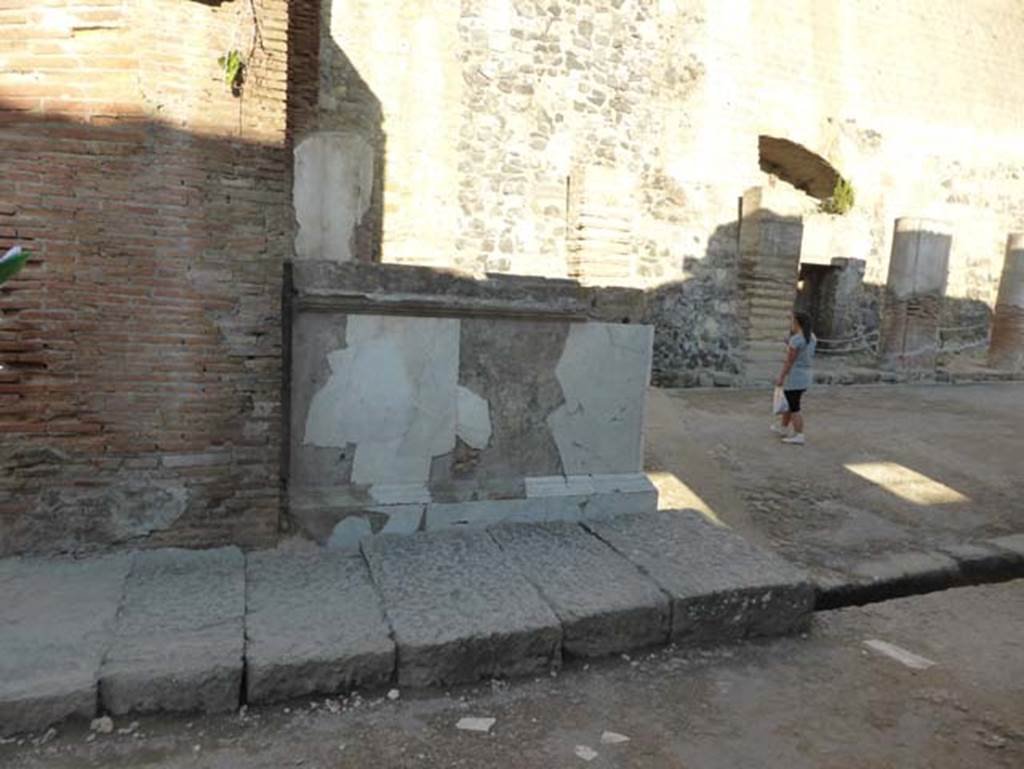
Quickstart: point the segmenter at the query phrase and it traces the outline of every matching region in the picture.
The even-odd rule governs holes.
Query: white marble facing
[[[488,401],[460,384],[457,391],[457,406],[456,433],[459,438],[472,448],[480,450],[485,449],[490,441],[492,430],[490,415],[490,407]]]
[[[587,323],[573,325],[562,356],[556,368],[556,376],[563,389],[565,403],[553,412],[547,420],[560,454],[566,475],[633,473],[642,470],[643,452],[642,439],[646,390],[649,383],[653,330],[650,326],[623,324]]]
[[[341,262],[353,260],[354,231],[370,208],[374,178],[374,148],[362,137],[353,133],[319,132],[304,139],[295,149],[293,199],[298,227],[295,248],[299,259],[322,259]]]
[[[451,452],[455,446],[460,325],[457,319],[390,317],[354,314],[347,319],[346,348],[327,354],[331,372],[328,383],[313,397],[306,420],[304,443],[322,447],[343,447],[350,443],[356,445],[351,482],[365,485],[427,483],[432,458]]]

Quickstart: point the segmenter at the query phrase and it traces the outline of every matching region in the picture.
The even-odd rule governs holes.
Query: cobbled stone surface
[[[361,546],[384,600],[386,612],[393,628],[398,649],[398,677],[400,684],[419,686],[470,681],[489,676],[532,674],[541,671],[560,658],[562,631],[557,617],[522,573],[512,565],[486,531],[477,529],[424,533],[411,536],[387,535],[364,540]]]
[[[207,712],[226,711],[239,706],[243,663],[245,595],[244,556],[238,548],[231,547],[204,551],[173,549],[140,552],[135,555],[112,646],[101,670],[100,692],[103,706],[114,715],[138,712],[203,710]]]
[[[91,717],[95,715],[97,699],[97,681],[101,662],[113,635],[114,624],[131,558],[127,555],[113,555],[96,559],[76,560],[59,558],[15,559],[0,561],[0,736],[43,727],[69,716]]]
[[[744,637],[776,635],[802,629],[809,620],[814,601],[814,590],[806,575],[778,557],[752,545],[731,530],[713,525],[694,511],[662,511],[658,513],[584,522],[585,527],[600,537],[635,564],[672,597],[672,637],[675,641],[693,643],[720,642]]]
[[[270,551],[250,554],[246,562],[247,613],[246,618],[246,682],[248,703],[266,703],[317,693],[336,693],[356,687],[382,685],[391,679],[395,664],[395,650],[377,591],[372,583],[366,562],[361,556],[344,555],[328,551],[289,553]]]
[[[667,596],[634,565],[576,523],[562,522],[536,525],[507,525],[489,530],[505,554],[534,585],[554,610],[563,625],[563,647],[567,654],[590,657],[604,655],[665,642],[668,636],[670,615]]]

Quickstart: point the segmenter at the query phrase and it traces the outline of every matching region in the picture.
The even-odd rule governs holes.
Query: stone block
[[[384,535],[364,540],[362,546],[374,580],[380,590],[397,645],[399,682],[403,685],[419,686],[467,682],[490,676],[534,674],[560,659],[562,631],[558,619],[526,577],[512,565],[485,530],[457,530],[423,533],[410,536]]]
[[[295,149],[293,194],[298,230],[295,243],[296,255],[301,259],[324,259],[344,262],[354,259],[353,247],[355,231],[370,207],[374,180],[375,150],[364,138],[356,133],[318,132],[306,137]]]
[[[563,648],[568,655],[594,657],[665,642],[668,637],[670,618],[668,600],[665,594],[630,562],[577,524],[564,522],[546,524],[497,526],[489,530],[504,553],[533,584],[554,610],[563,626]]]
[[[1024,557],[1024,533],[1020,533],[991,539],[987,542],[1005,551],[1012,552]]]
[[[230,711],[239,706],[243,663],[245,596],[244,558],[239,548],[231,547],[202,551],[170,549],[139,552],[134,557],[113,642],[101,669],[100,692],[103,706],[113,714],[199,710],[207,712]]]
[[[852,570],[854,574],[876,583],[913,582],[918,591],[930,588],[943,588],[958,581],[960,575],[957,562],[951,557],[935,552],[906,552],[904,553],[891,553],[856,565]]]
[[[0,730],[0,735],[42,729],[69,716],[88,718],[95,716],[99,670],[113,635],[115,621],[131,559],[127,553],[88,560],[55,558],[11,559],[0,562]]]
[[[899,368],[934,370],[939,341],[939,317],[947,283],[949,260],[952,238],[949,223],[920,219],[901,218],[896,221],[886,289],[885,307],[880,330],[879,354],[883,363]]]
[[[658,492],[645,475],[639,474],[535,477],[525,479],[527,498],[499,499],[429,504],[426,513],[426,529],[434,530],[466,525],[488,525],[502,523],[538,523],[552,521],[573,521],[656,511]]]
[[[1004,264],[1001,276],[993,321],[989,357],[989,366],[1011,370],[1017,370],[1024,366],[1024,233],[1019,232],[1008,235]]]
[[[808,623],[814,602],[814,590],[805,574],[777,556],[752,545],[731,530],[711,524],[698,513],[691,511],[660,511],[655,513],[584,522],[584,526],[608,543],[637,566],[670,596],[672,607],[671,639],[686,643],[710,643],[755,636],[767,636],[796,631]]]
[[[1014,576],[1024,576],[1024,536],[1022,536],[1020,553],[998,547],[992,540],[987,543],[969,543],[953,545],[942,548],[943,552],[953,558],[957,563],[960,571],[969,582],[983,582],[1008,578]]]
[[[642,437],[646,391],[649,383],[653,328],[648,326],[590,323],[572,325],[561,359],[555,369],[566,402],[549,416],[547,421],[559,450],[565,474],[593,474],[638,472],[642,469],[643,451]]]
[[[246,700],[254,705],[314,694],[331,694],[363,686],[382,685],[391,679],[395,663],[395,650],[380,601],[363,558],[326,552],[292,553],[269,551],[250,554],[246,561]]]

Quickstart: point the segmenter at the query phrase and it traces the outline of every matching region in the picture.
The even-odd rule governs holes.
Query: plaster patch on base
[[[490,441],[492,431],[489,402],[467,388],[459,385],[457,395],[456,435],[464,441],[470,448],[481,450],[485,449]]]
[[[388,515],[388,519],[380,534],[412,534],[420,529],[426,509],[426,505],[408,505],[406,506],[396,506],[392,508],[375,508],[373,512],[379,512]]]
[[[565,403],[549,415],[547,420],[560,454],[566,475],[610,474],[641,471],[642,463],[642,435],[646,389],[649,381],[650,361],[653,329],[648,326],[587,323],[573,325],[561,358],[556,368],[556,375],[564,393]]]
[[[431,501],[431,496],[426,484],[420,483],[403,484],[399,483],[379,484],[373,486],[368,490],[373,501],[386,505],[406,504],[415,503],[425,503]]]
[[[368,519],[356,516],[350,516],[339,522],[335,527],[326,545],[329,549],[346,550],[353,550],[357,548],[361,539],[365,536],[372,534],[372,529]]]
[[[343,447],[350,443],[357,445],[351,476],[354,484],[428,483],[431,458],[451,452],[455,447],[457,386],[460,324],[457,319],[391,317],[356,315],[349,317],[346,333],[346,348],[328,354],[331,377],[313,398],[306,419],[304,443],[322,447]]]

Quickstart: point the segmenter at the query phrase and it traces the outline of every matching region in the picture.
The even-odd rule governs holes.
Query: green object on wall
[[[844,215],[850,211],[853,207],[855,202],[855,192],[851,182],[840,176],[836,180],[832,196],[821,203],[820,207],[823,212],[838,215]]]
[[[0,260],[0,284],[2,284],[19,272],[28,260],[31,253],[19,246],[17,246],[8,251]]]

